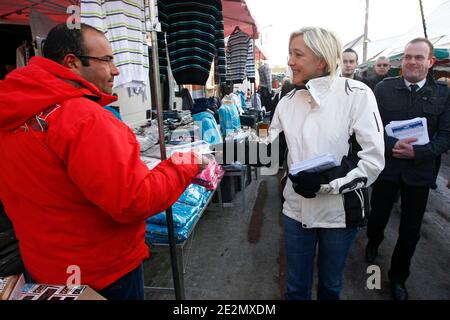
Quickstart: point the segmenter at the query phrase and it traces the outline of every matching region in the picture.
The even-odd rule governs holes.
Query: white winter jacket
[[[284,97],[277,106],[270,128],[270,135],[274,138],[280,131],[284,131],[288,147],[288,167],[294,163],[313,158],[326,153],[334,154],[338,160],[349,153],[349,137],[355,134],[356,139],[362,150],[358,152],[359,161],[356,167],[344,176],[322,185],[316,197],[311,199],[306,199],[295,192],[292,186],[292,182],[288,179],[283,194],[286,200],[283,207],[283,213],[289,217],[302,223],[304,228],[346,228],[346,220],[344,206],[344,193],[368,186],[374,182],[384,167],[384,148],[383,129],[375,97],[372,91],[363,83],[355,80],[333,76],[327,76],[310,80],[307,84],[305,89],[294,91]]]

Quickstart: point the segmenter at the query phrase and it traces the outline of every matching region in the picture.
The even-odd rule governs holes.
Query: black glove
[[[306,198],[314,198],[319,190],[321,185],[326,183],[326,179],[318,173],[314,173],[300,172],[294,175],[289,174],[289,177],[292,182],[294,190],[296,193]]]
[[[295,192],[305,198],[311,199],[312,198],[316,197],[316,193],[306,190],[301,188],[299,184],[293,183],[292,185]]]

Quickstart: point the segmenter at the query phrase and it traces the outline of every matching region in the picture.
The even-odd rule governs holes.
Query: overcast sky
[[[271,65],[286,65],[288,38],[291,32],[305,26],[321,26],[332,30],[338,33],[343,43],[346,44],[364,33],[365,0],[245,0],[256,22],[262,35],[263,46]],[[419,0],[371,0],[369,14],[369,40],[377,40],[401,34],[421,23]],[[426,16],[447,0],[422,0]]]

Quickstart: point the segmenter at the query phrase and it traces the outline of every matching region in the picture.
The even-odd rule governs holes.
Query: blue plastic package
[[[186,222],[190,220],[192,216],[198,214],[201,209],[201,203],[197,204],[195,207],[188,205],[184,203],[180,203],[176,202],[172,207],[172,215],[173,219],[174,227],[180,227],[186,224]],[[156,215],[149,218],[148,220],[150,223],[162,225],[166,225],[166,216],[165,211],[161,213]]]
[[[168,233],[167,226],[162,225],[152,224],[147,222],[146,229],[146,236],[147,240],[151,243],[164,243],[164,244],[168,243]],[[181,243],[187,240],[188,237],[193,226],[199,217],[199,215],[193,215],[186,223],[183,227],[175,228],[174,231],[175,235],[175,239],[177,243]]]

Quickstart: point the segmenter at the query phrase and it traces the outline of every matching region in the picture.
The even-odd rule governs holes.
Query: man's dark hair
[[[67,54],[71,53],[77,56],[83,56],[87,54],[83,43],[83,31],[88,30],[92,30],[102,34],[104,33],[91,26],[83,23],[80,24],[80,28],[69,29],[66,23],[62,23],[55,26],[48,34],[43,47],[43,56],[56,62],[62,64],[64,58]],[[89,60],[86,58],[80,58],[83,66],[89,66]]]
[[[429,57],[430,58],[432,58],[434,54],[434,47],[432,43],[427,39],[422,37],[419,37],[414,39],[410,41],[409,41],[405,47],[409,45],[410,44],[416,43],[423,42],[427,44],[430,50]]]
[[[222,99],[225,95],[231,94],[233,91],[233,85],[231,84],[229,85],[225,83],[222,83],[220,86],[221,95]]]
[[[284,81],[286,82],[283,82],[281,89],[280,99],[286,95],[294,89],[295,89],[295,85],[293,84],[289,81]]]
[[[357,63],[359,58],[357,52],[351,48],[348,48],[344,50],[343,53],[354,53],[356,57],[356,58]]]

